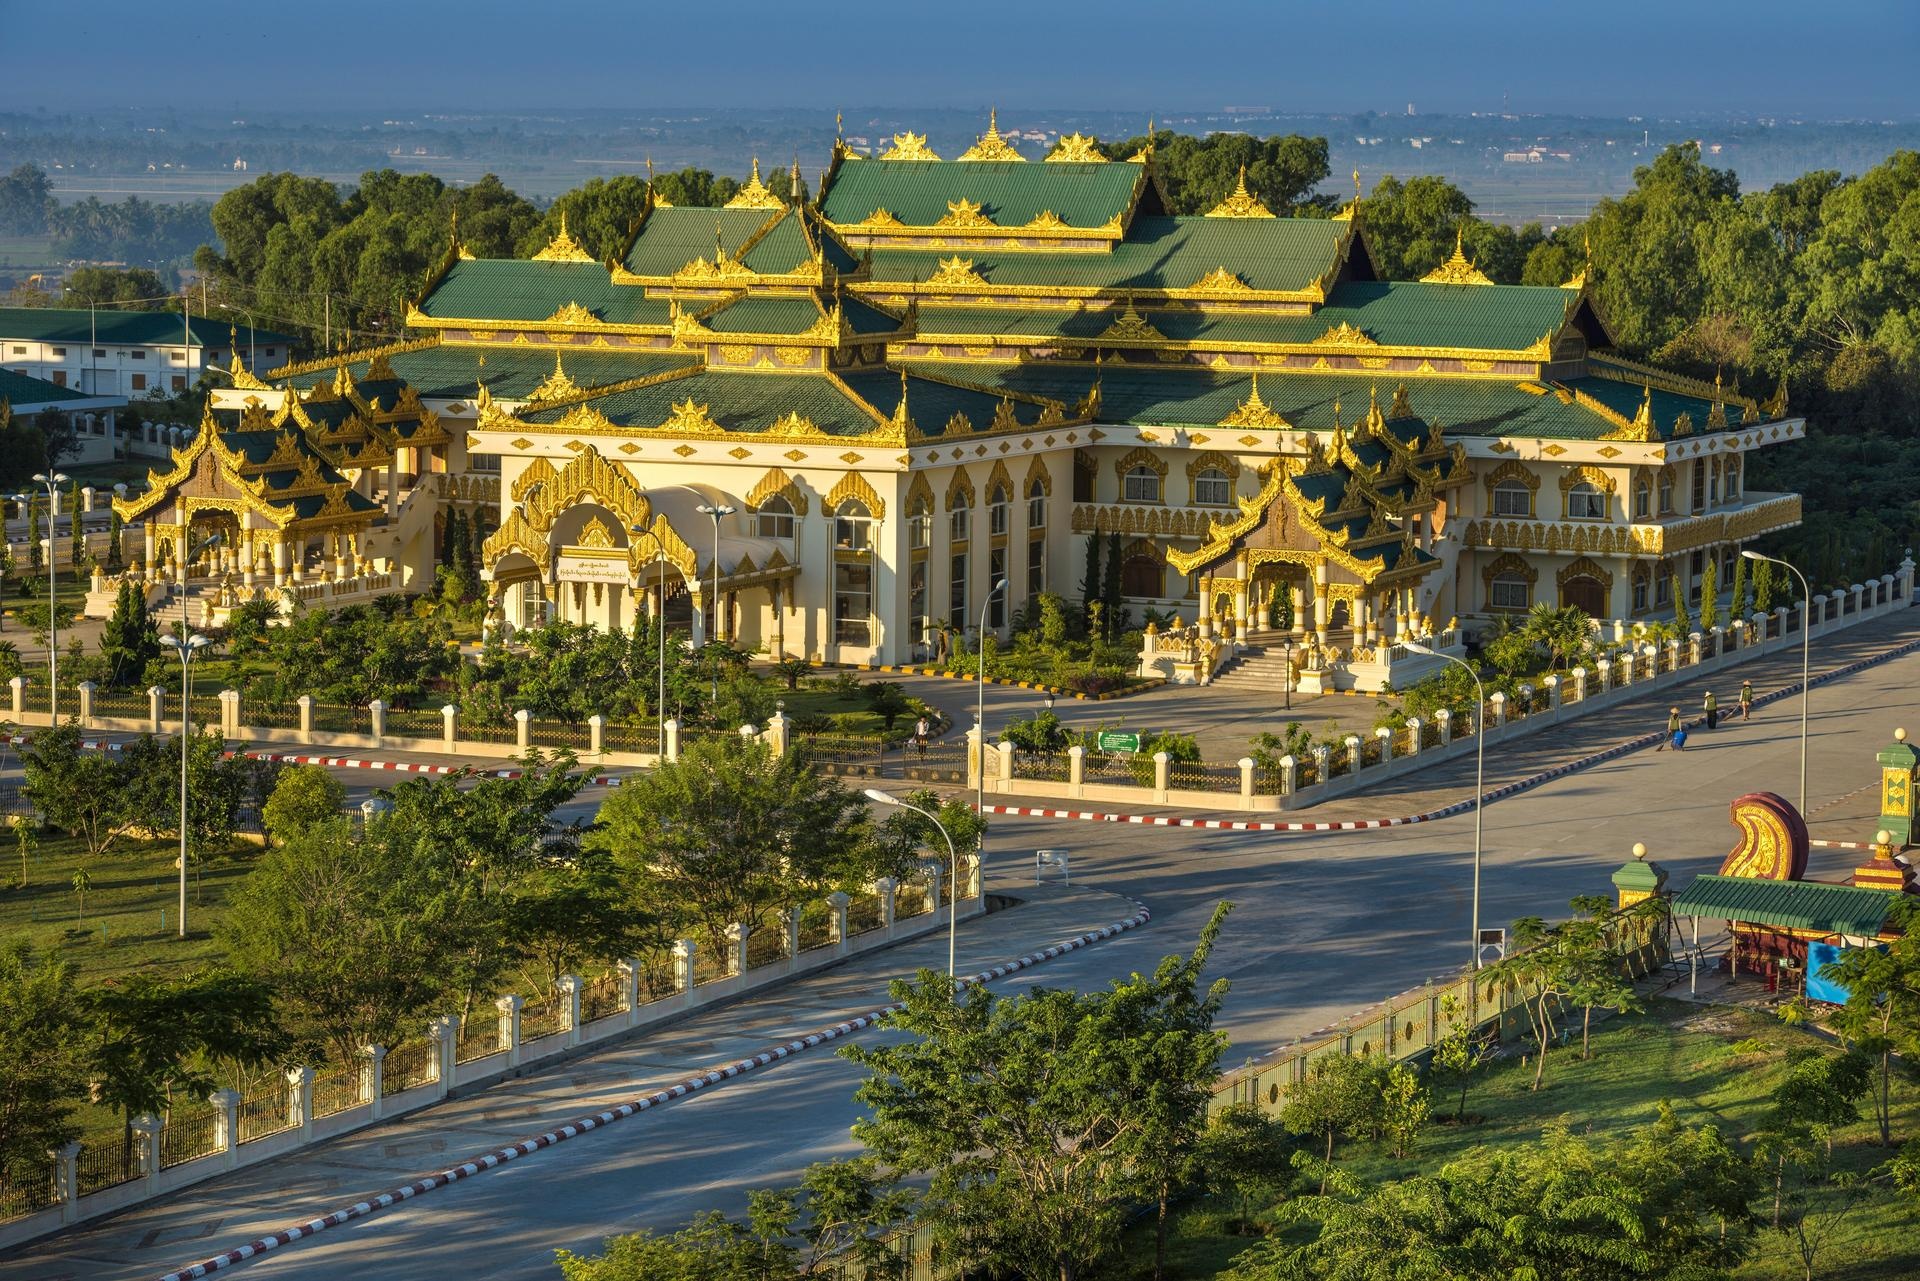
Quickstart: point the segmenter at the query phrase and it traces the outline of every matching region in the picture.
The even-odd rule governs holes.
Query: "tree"
[[[1490,1051],[1485,1040],[1470,1018],[1464,1017],[1464,1010],[1458,998],[1449,994],[1441,999],[1441,1016],[1446,1022],[1447,1030],[1435,1043],[1430,1063],[1436,1072],[1459,1082],[1459,1092],[1454,1119],[1456,1123],[1464,1122],[1466,1100],[1472,1077],[1490,1058]]]
[[[1582,1060],[1590,1058],[1590,1021],[1593,1008],[1604,1008],[1619,1013],[1644,1009],[1636,991],[1624,972],[1618,946],[1617,921],[1611,901],[1604,896],[1577,896],[1569,904],[1582,918],[1564,927],[1565,949],[1562,960],[1566,998],[1582,1009]]]
[[[1773,1177],[1772,1227],[1781,1229],[1789,1165],[1809,1174],[1818,1171],[1824,1156],[1831,1157],[1831,1131],[1860,1119],[1858,1103],[1871,1089],[1872,1065],[1864,1055],[1856,1051],[1839,1055],[1811,1054],[1792,1064],[1785,1078],[1773,1089],[1770,1107],[1761,1122],[1756,1143],[1758,1157],[1771,1166]]]
[[[1737,622],[1747,617],[1751,612],[1748,607],[1749,578],[1747,568],[1748,562],[1745,557],[1736,556],[1730,594],[1729,611],[1729,622]]]
[[[1849,997],[1833,1022],[1851,1048],[1878,1061],[1879,1077],[1873,1100],[1880,1144],[1892,1144],[1890,1085],[1894,1053],[1912,1062],[1920,1051],[1920,912],[1907,896],[1896,896],[1886,927],[1899,932],[1899,938],[1884,947],[1846,948],[1837,960],[1822,967],[1821,977],[1846,988]]]
[[[1680,573],[1676,570],[1671,577],[1671,591],[1673,602],[1675,627],[1683,638],[1692,630],[1683,583]]]
[[[772,664],[772,671],[784,681],[788,692],[796,691],[800,679],[810,674],[813,669],[812,664],[803,658],[793,657],[781,659]]]
[[[1116,532],[1107,535],[1100,596],[1102,602],[1100,640],[1110,643],[1120,629],[1122,613],[1122,571],[1120,534]]]
[[[1324,216],[1332,211],[1330,201],[1313,191],[1329,174],[1328,144],[1326,138],[1284,134],[1260,138],[1234,132],[1220,132],[1201,137],[1161,131],[1101,145],[1109,159],[1126,160],[1150,144],[1154,149],[1155,172],[1167,196],[1169,214],[1203,214],[1224,200],[1241,180],[1242,166],[1247,189],[1273,213]]]
[[[1509,934],[1514,950],[1498,962],[1478,972],[1476,982],[1487,984],[1490,992],[1499,985],[1518,997],[1520,1007],[1526,1011],[1536,1044],[1533,1090],[1539,1090],[1543,1079],[1544,1064],[1556,1030],[1555,1010],[1569,983],[1566,942],[1562,929],[1549,926],[1541,917],[1528,917],[1515,920]]]
[[[1754,607],[1756,612],[1770,614],[1775,604],[1776,581],[1773,564],[1769,561],[1755,562],[1753,579]]]
[[[1431,1098],[1416,1069],[1405,1063],[1392,1063],[1376,1083],[1381,1097],[1380,1128],[1392,1140],[1395,1157],[1407,1157],[1419,1133],[1424,1127],[1431,1111]]]
[[[144,588],[131,581],[124,581],[117,590],[114,610],[104,626],[99,651],[107,666],[107,683],[115,688],[140,683],[149,665],[162,654],[158,628],[146,602]]]
[[[854,1134],[886,1169],[927,1181],[915,1213],[942,1247],[992,1272],[1072,1281],[1112,1255],[1131,1206],[1189,1160],[1221,1042],[1209,1024],[1225,985],[1198,986],[1207,946],[1225,911],[1217,910],[1194,956],[1166,958],[1151,976],[1136,975],[1089,994],[1037,988],[1022,996],[997,998],[985,987],[961,987],[931,970],[892,986],[899,1007],[883,1024],[907,1036],[841,1050],[869,1073],[856,1095],[870,1114],[855,1123]]]
[[[1020,752],[1030,756],[1053,757],[1066,750],[1070,744],[1072,735],[1057,715],[1050,709],[1041,712],[1029,719],[1009,722],[1002,731],[1002,738]]]
[[[598,261],[607,262],[624,252],[646,207],[648,183],[642,178],[629,174],[607,179],[595,178],[556,199],[539,223],[520,237],[517,256],[526,257],[546,246],[559,232],[563,217],[569,234]],[[705,171],[690,169],[655,179],[659,193],[675,206],[722,204],[739,186],[729,178],[716,181],[729,187],[725,196],[712,199],[713,176]],[[696,190],[699,175],[705,175],[706,189]]]
[[[816,773],[803,750],[776,754],[764,744],[728,738],[699,740],[683,748],[680,758],[614,791],[601,808],[592,846],[609,851],[644,900],[671,906],[673,919],[699,925],[714,948],[725,949],[728,927],[741,924],[751,933],[777,911],[834,888],[862,886],[870,879],[861,855],[869,849],[865,804],[836,781]]]
[[[897,682],[879,681],[867,684],[862,691],[870,710],[881,717],[886,732],[891,733],[900,716],[913,710],[913,704]]]
[[[79,901],[79,915],[84,921],[85,917],[85,896],[92,886],[92,879],[88,870],[83,866],[75,872],[71,880],[72,887]]]
[[[903,878],[912,874],[923,860],[937,861],[944,875],[951,880],[949,838],[955,852],[976,848],[988,825],[988,819],[976,813],[964,797],[956,796],[943,799],[931,789],[923,788],[913,790],[901,798],[907,805],[888,808],[886,817],[873,829],[870,862],[876,874]],[[933,814],[946,834],[945,839],[924,816],[905,806],[912,806]]]
[[[39,235],[47,230],[49,213],[56,203],[46,172],[31,164],[19,164],[0,183],[0,232],[12,235]]]
[[[1292,1183],[1291,1138],[1283,1125],[1251,1103],[1236,1103],[1213,1113],[1199,1138],[1198,1158],[1207,1188],[1215,1193],[1232,1197],[1241,1231],[1248,1231],[1252,1220],[1251,1207],[1254,1198],[1285,1190]]]
[[[262,828],[270,842],[280,843],[287,836],[309,828],[325,826],[340,816],[347,802],[345,785],[327,769],[313,765],[292,765],[282,771],[261,811]]]
[[[23,1187],[45,1171],[49,1153],[79,1135],[72,1113],[85,1099],[82,1030],[78,1023],[70,964],[56,959],[37,956],[23,939],[0,948],[0,1188]]]
[[[35,830],[36,819],[29,815],[16,815],[13,820],[13,824],[20,864],[20,877],[19,886],[24,889],[29,884],[29,862],[38,845],[38,835]]]
[[[186,747],[188,780],[186,817],[189,854],[203,858],[226,851],[232,841],[241,809],[251,791],[252,765],[244,756],[226,756],[224,739],[216,727],[190,735]],[[148,733],[122,746],[117,755],[125,770],[119,806],[127,821],[158,835],[180,833],[180,744],[178,739],[164,740]]]
[[[1708,630],[1715,626],[1719,617],[1718,606],[1717,565],[1710,557],[1705,566],[1702,574],[1699,622],[1703,631]]]
[[[1532,644],[1545,651],[1553,668],[1568,668],[1590,645],[1592,637],[1591,619],[1576,606],[1555,607],[1545,602],[1538,602],[1531,608],[1521,632]]]
[[[592,852],[570,861],[540,864],[515,880],[505,912],[503,939],[519,957],[527,983],[550,998],[557,993],[559,977],[578,972],[587,963],[667,948],[671,941],[657,914],[644,907],[618,874],[611,858],[602,852]]]
[[[1328,1054],[1312,1061],[1305,1078],[1293,1087],[1281,1109],[1280,1121],[1291,1134],[1320,1136],[1324,1145],[1320,1192],[1325,1195],[1332,1164],[1336,1137],[1354,1137],[1374,1130],[1380,1122],[1382,1101],[1377,1082],[1380,1067],[1368,1059],[1349,1054]]]
[[[84,749],[83,734],[76,721],[39,731],[20,751],[24,777],[24,793],[51,824],[82,840],[89,859],[99,857],[120,833],[129,814],[126,794],[129,771],[119,754]]]
[[[1082,605],[1091,615],[1091,607],[1102,598],[1102,585],[1104,581],[1101,566],[1101,538],[1097,531],[1088,534],[1085,545],[1083,578],[1081,586]]]

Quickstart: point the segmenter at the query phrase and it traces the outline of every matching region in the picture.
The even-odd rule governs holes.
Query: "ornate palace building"
[[[529,261],[476,260],[455,239],[408,314],[409,342],[250,378],[217,395],[216,426],[122,510],[148,523],[157,561],[201,520],[232,531],[208,564],[243,578],[239,590],[326,582],[336,598],[373,573],[410,588],[429,583],[439,528],[453,504],[483,513],[485,580],[511,626],[552,615],[614,627],[661,608],[712,637],[833,662],[905,662],[927,651],[942,624],[1003,628],[1012,610],[1041,591],[1078,598],[1089,535],[1116,535],[1128,606],[1178,612],[1210,633],[1264,621],[1275,592],[1291,595],[1299,629],[1350,658],[1457,616],[1471,625],[1545,601],[1620,620],[1671,616],[1670,583],[1696,591],[1706,565],[1800,518],[1797,495],[1750,493],[1742,483],[1748,452],[1804,433],[1778,393],[1767,403],[1617,358],[1582,274],[1559,287],[1496,286],[1460,253],[1418,282],[1378,279],[1362,218],[1282,219],[1241,186],[1204,216],[1169,216],[1150,150],[1113,162],[1075,135],[1044,156],[1023,157],[991,127],[970,150],[945,160],[910,133],[870,160],[837,147],[814,202],[790,207],[754,177],[724,209],[648,206],[616,260],[597,262],[564,231]]]

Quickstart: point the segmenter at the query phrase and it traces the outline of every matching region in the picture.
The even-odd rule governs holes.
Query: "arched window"
[[[1000,485],[995,485],[989,494],[989,512],[990,534],[996,536],[1004,536],[1008,532],[1010,513],[1010,503],[1007,489]]]
[[[1232,501],[1232,480],[1222,471],[1216,468],[1207,468],[1198,473],[1194,481],[1193,502],[1199,505],[1226,506]]]
[[[1643,475],[1635,479],[1633,495],[1633,515],[1635,520],[1645,520],[1651,517],[1652,486],[1648,478]]]
[[[1164,595],[1164,567],[1161,562],[1150,556],[1135,554],[1124,560],[1122,568],[1122,594],[1127,597],[1146,598],[1157,598]]]
[[[756,533],[759,537],[791,540],[795,531],[795,514],[791,503],[785,496],[776,494],[766,499],[756,514]]]
[[[1568,519],[1601,520],[1607,518],[1607,501],[1605,495],[1594,485],[1584,481],[1573,486],[1567,493],[1567,515]]]
[[[1027,525],[1030,532],[1044,528],[1046,516],[1046,493],[1042,482],[1037,479],[1030,483],[1027,498]]]
[[[1522,482],[1515,480],[1507,480],[1496,485],[1493,490],[1493,515],[1497,517],[1523,518],[1532,516],[1532,491]]]
[[[1123,502],[1134,502],[1156,503],[1161,501],[1161,479],[1158,473],[1142,463],[1128,470],[1123,479]]]
[[[911,549],[923,549],[929,547],[931,540],[932,513],[930,500],[923,495],[914,499],[908,510],[908,524]]]
[[[1673,514],[1674,479],[1670,470],[1663,469],[1659,476],[1658,487],[1658,512],[1662,515]]]
[[[1724,460],[1724,497],[1729,502],[1739,501],[1741,494],[1741,459],[1739,455],[1731,455]]]
[[[1709,472],[1709,482],[1708,499],[1709,505],[1716,504],[1720,501],[1721,490],[1722,468],[1720,460],[1716,458],[1711,461]]]
[[[1631,581],[1632,601],[1632,611],[1636,614],[1643,614],[1649,609],[1650,586],[1650,574],[1644,568],[1635,571]]]
[[[1493,610],[1512,611],[1525,611],[1531,608],[1531,583],[1523,576],[1507,574],[1493,577],[1489,585],[1489,608]]]
[[[869,544],[869,526],[871,517],[867,508],[855,498],[843,500],[834,513],[834,537],[836,550],[865,551]]]
[[[970,511],[966,494],[963,492],[952,495],[949,506],[949,536],[951,542],[960,543],[968,541]]]

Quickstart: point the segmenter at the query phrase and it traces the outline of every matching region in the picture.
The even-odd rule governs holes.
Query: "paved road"
[[[1053,844],[1073,848],[1075,881],[1145,901],[1155,912],[1150,926],[1051,963],[1035,981],[1092,987],[1188,945],[1219,898],[1237,902],[1215,968],[1234,983],[1223,1026],[1248,1055],[1462,963],[1467,949],[1473,823],[1468,815],[1438,823],[1368,832],[1312,836],[1188,831],[1023,819],[996,821],[991,884],[1031,881],[1015,852]],[[382,1277],[551,1277],[553,1248],[590,1249],[608,1233],[677,1225],[702,1208],[740,1209],[747,1189],[787,1180],[807,1162],[847,1150],[855,1071],[829,1051],[820,1051],[538,1154],[244,1265],[246,1274],[323,1277],[377,1256]],[[1799,755],[1797,703],[1788,700],[1749,722],[1699,736],[1685,755],[1642,751],[1553,782],[1487,808],[1483,921],[1562,912],[1569,896],[1608,891],[1607,875],[1639,839],[1680,883],[1715,867],[1734,839],[1726,805],[1756,787],[1793,794]],[[91,1226],[0,1260],[0,1275],[131,1277],[155,1275],[494,1145],[457,1127],[433,1135],[442,1147],[415,1149],[399,1138],[377,1171],[325,1149],[304,1159],[308,1169],[335,1161],[328,1188],[268,1165],[242,1180],[250,1191],[223,1202],[185,1199]],[[1871,829],[1872,756],[1900,723],[1920,728],[1920,655],[1910,655],[1815,690],[1810,790],[1816,837],[1859,839]],[[1579,748],[1604,726],[1570,727],[1497,753],[1490,766],[1518,773]],[[1846,632],[1829,652],[1849,654],[1887,647],[1920,633],[1920,616]],[[658,1040],[637,1045],[621,1070],[640,1083],[655,1058],[703,1051]],[[1813,875],[1840,876],[1855,855],[1816,850]],[[755,1001],[736,1007],[740,1019],[766,1018],[770,1041],[780,1012]],[[846,1010],[878,996],[870,990],[838,993]],[[1433,790],[1456,771],[1449,765],[1411,787]],[[588,1073],[572,1085],[584,1097],[607,1084]],[[535,1111],[521,1133],[537,1133],[549,1111]],[[1622,714],[1635,731],[1643,710]]]

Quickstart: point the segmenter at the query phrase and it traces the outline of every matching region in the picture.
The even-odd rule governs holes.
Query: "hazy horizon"
[[[110,1],[80,10],[0,0],[0,18],[15,49],[0,110],[65,113],[122,109],[306,114],[315,110],[540,112],[699,110],[702,104],[783,112],[971,109],[997,103],[1024,111],[1180,112],[1256,106],[1276,114],[1419,113],[1613,116],[1772,115],[1822,120],[1912,119],[1920,110],[1910,64],[1920,45],[1920,5],[1889,0],[1835,0],[1817,10],[1785,0],[1685,3],[1618,0],[1597,24],[1586,11],[1517,0],[1461,0],[1451,6],[1380,0],[1360,15],[1338,4],[1217,0],[1178,15],[1140,0],[1059,0],[1045,7],[986,0],[961,8],[793,6],[772,0],[743,0],[702,10],[583,0],[530,21],[524,4],[340,0],[321,8],[272,10],[215,0],[181,11]]]

